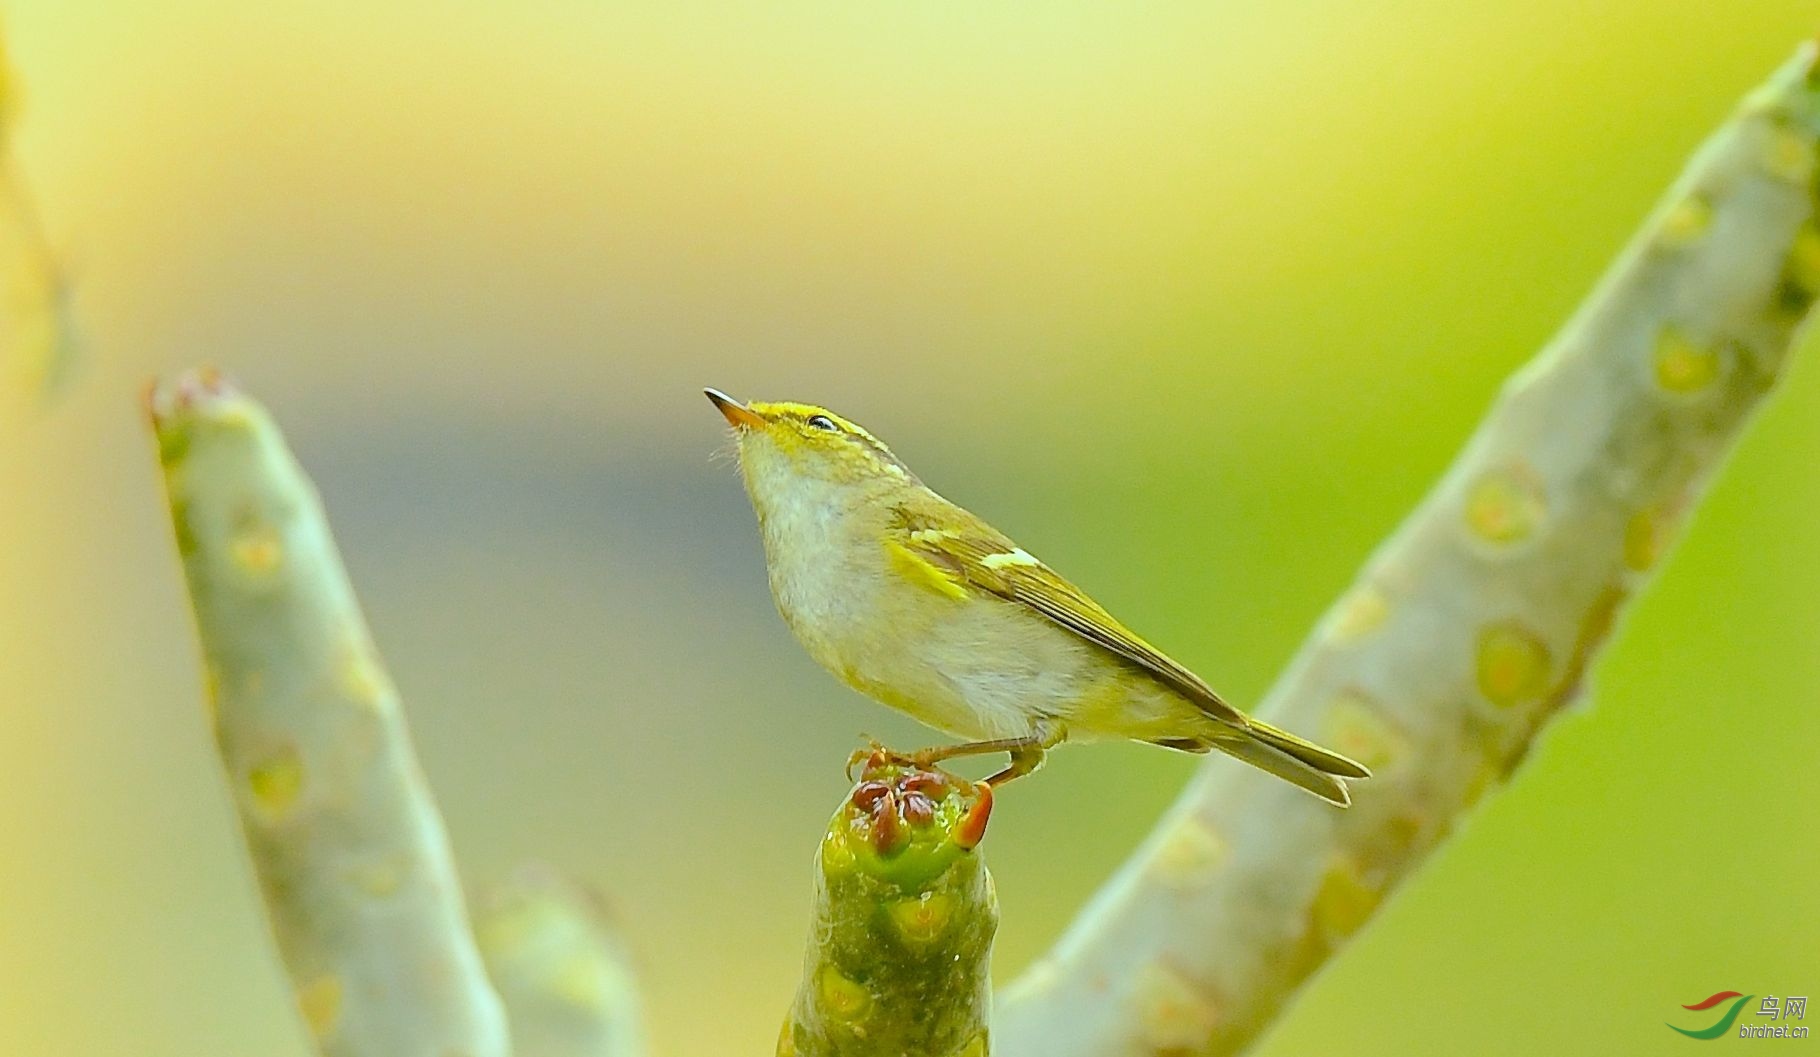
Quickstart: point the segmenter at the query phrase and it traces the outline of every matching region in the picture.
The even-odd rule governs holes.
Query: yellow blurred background
[[[202,718],[195,648],[135,393],[151,373],[216,361],[271,405],[322,488],[472,886],[542,857],[603,887],[640,954],[659,1048],[671,1054],[766,1053],[796,983],[815,838],[846,785],[838,767],[862,730],[908,746],[928,735],[836,685],[801,654],[771,610],[751,517],[700,387],[826,403],[875,428],[933,485],[999,524],[1241,702],[1257,699],[1324,606],[1444,466],[1506,376],[1563,320],[1705,133],[1820,20],[1814,0],[1234,0],[1152,4],[519,3],[13,0],[0,13],[24,89],[16,152],[73,278],[88,360],[63,398],[40,410],[13,392],[0,401],[0,1053],[8,1057],[301,1057],[306,1051],[268,941]],[[1317,982],[1261,1048],[1262,1054],[1650,1054],[1687,1044],[1662,1024],[1706,994],[1820,992],[1820,473],[1820,348],[1807,349],[1595,675],[1592,705],[1561,720],[1518,775]],[[1170,800],[1194,762],[1151,749],[1072,749],[1002,800],[988,847],[1003,901],[999,979],[1037,955]]]

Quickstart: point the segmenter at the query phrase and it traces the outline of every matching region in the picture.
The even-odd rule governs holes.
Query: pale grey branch
[[[1231,1054],[1243,1050],[1479,798],[1510,774],[1546,722],[1579,693],[1587,667],[1778,375],[1820,283],[1820,236],[1813,223],[1816,138],[1820,115],[1811,44],[1760,88],[1699,152],[1665,201],[1561,334],[1507,385],[1487,419],[1434,491],[1370,560],[1358,581],[1321,622],[1260,709],[1260,715],[1359,758],[1376,772],[1344,812],[1219,760],[1207,765],[1131,861],[1106,885],[1051,951],[1006,996],[994,1034],[1002,1057],[1111,1057],[1128,1054]]]

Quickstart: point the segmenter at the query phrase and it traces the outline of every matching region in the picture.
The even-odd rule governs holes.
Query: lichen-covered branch
[[[640,1057],[647,1051],[642,1012],[630,957],[614,930],[609,927],[600,898],[544,866],[527,866],[491,892],[476,911],[476,931],[489,974],[507,1009],[514,1057]]]
[[[159,384],[148,397],[175,531],[202,645],[213,726],[269,917],[304,1020],[325,1057],[507,1057],[505,1019],[470,934],[447,838],[413,752],[396,694],[377,657],[314,491],[264,409],[205,370]]]
[[[803,977],[777,1046],[780,1057],[987,1057],[990,1013],[989,956],[998,918],[992,881],[977,850],[991,807],[990,792],[939,772],[924,771],[876,754],[832,821],[818,852],[814,912]]]
[[[996,1033],[1005,1057],[1110,1057],[1127,1054],[1230,1054],[1242,1050],[1483,794],[1512,772],[1543,725],[1579,693],[1587,668],[1627,601],[1646,580],[1715,469],[1777,377],[1820,284],[1820,232],[1814,224],[1816,138],[1820,109],[1811,44],[1749,99],[1698,154],[1660,208],[1555,342],[1514,378],[1446,477],[1382,548],[1308,641],[1261,708],[1261,715],[1357,757],[1376,772],[1344,813],[1218,760],[1205,767],[1140,851],[1104,888],[1050,953],[1006,997]]]

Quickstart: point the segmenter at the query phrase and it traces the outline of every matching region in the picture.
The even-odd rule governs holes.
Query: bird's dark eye
[[[838,431],[838,428],[832,419],[824,415],[815,415],[806,420],[808,425],[813,428],[833,432]]]

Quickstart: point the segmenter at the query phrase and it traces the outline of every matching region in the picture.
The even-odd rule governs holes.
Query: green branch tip
[[[997,922],[996,896],[979,848],[993,804],[990,788],[876,753],[831,821],[818,853],[815,908],[802,982],[778,1044],[779,1057],[898,1057],[907,1053],[937,1057],[984,1057],[988,1052],[990,1004],[989,957]]]

